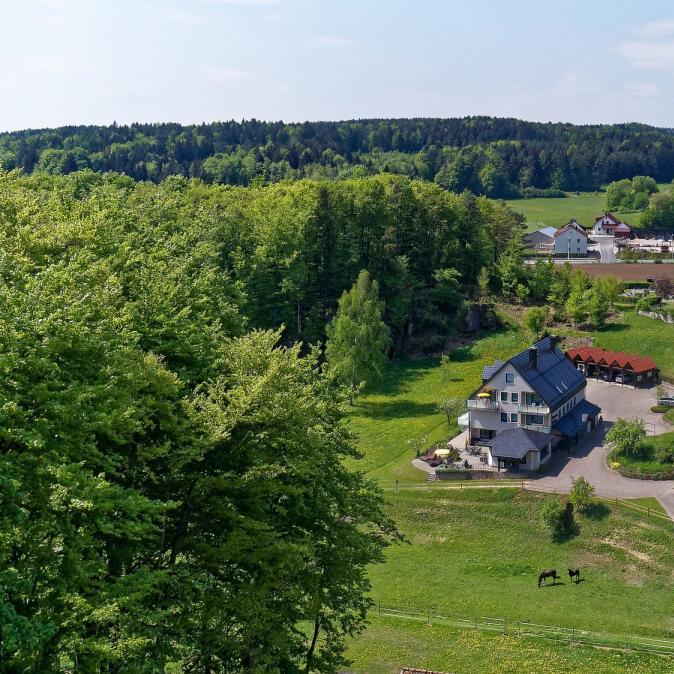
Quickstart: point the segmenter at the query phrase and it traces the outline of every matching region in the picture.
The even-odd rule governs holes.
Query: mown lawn
[[[591,193],[585,192],[577,196],[571,194],[565,198],[543,198],[510,200],[506,202],[512,209],[524,215],[527,222],[527,231],[534,231],[543,226],[550,226],[559,227],[574,218],[584,226],[588,227],[594,224],[595,217],[604,212],[606,204],[606,194],[602,192]],[[641,213],[621,213],[616,210],[615,214],[632,227],[640,227]]]
[[[406,621],[383,617],[373,619],[367,630],[351,644],[348,654],[353,662],[348,671],[371,674],[398,674],[402,666],[406,666],[467,674],[478,672],[498,672],[502,674],[520,674],[524,672],[568,673],[591,672],[598,674],[658,674],[672,671],[672,661],[662,657],[578,647],[540,639],[518,638],[511,636],[456,629],[441,625]]]
[[[538,521],[542,494],[508,489],[476,489],[460,491],[404,491],[389,493],[389,511],[408,541],[386,551],[386,563],[371,567],[372,598],[383,606],[424,612],[430,607],[441,616],[489,616],[620,634],[674,638],[674,614],[672,610],[672,587],[674,563],[674,525],[669,521],[646,517],[632,509],[598,504],[589,516],[576,516],[578,533],[562,543],[553,543]],[[563,579],[555,586],[537,588],[537,574],[545,568],[556,568]],[[577,585],[569,582],[566,568],[580,566],[583,581]]]
[[[660,451],[667,451],[670,455],[674,449],[674,432],[669,432],[658,435],[649,437],[642,441],[635,451],[628,454],[613,454],[612,459],[620,463],[623,468],[634,471],[645,473],[671,473],[674,468],[671,462],[664,462],[660,460]]]
[[[452,361],[445,377],[438,358],[392,362],[388,366],[383,379],[370,391],[359,398],[354,407],[350,421],[351,428],[358,433],[364,458],[357,462],[358,467],[385,483],[425,480],[425,474],[410,466],[415,453],[407,441],[427,437],[427,446],[458,433],[458,427],[450,428],[445,416],[434,411],[440,401],[450,398],[465,398],[480,385],[482,367],[498,358],[507,358],[526,346],[527,336],[521,331],[505,329],[475,340],[471,346],[455,350],[451,355]]]

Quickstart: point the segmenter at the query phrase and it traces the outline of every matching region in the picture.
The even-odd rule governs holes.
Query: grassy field
[[[575,647],[544,640],[522,639],[504,635],[454,629],[441,625],[427,625],[422,622],[405,622],[389,618],[374,618],[365,633],[352,644],[349,654],[354,663],[350,670],[370,674],[398,674],[402,665],[430,668],[434,670],[466,674],[478,672],[498,672],[502,674],[519,674],[523,672],[541,672],[561,674],[585,672],[600,674],[657,674],[672,671],[672,661],[661,657]]]
[[[359,435],[364,458],[358,462],[358,467],[385,483],[425,480],[425,474],[410,465],[414,452],[408,442],[427,437],[427,446],[458,432],[458,428],[450,428],[444,415],[434,411],[438,403],[447,398],[465,398],[480,385],[482,367],[498,358],[507,358],[527,345],[527,336],[518,330],[503,330],[475,340],[470,346],[453,351],[451,365],[445,378],[439,364],[439,358],[392,362],[387,369],[383,381],[356,402],[351,419],[351,426]]]
[[[409,541],[386,551],[387,563],[371,568],[372,597],[384,606],[424,611],[429,607],[447,616],[494,616],[552,625],[674,638],[674,615],[671,610],[672,569],[674,565],[674,525],[654,517],[647,521],[642,514],[630,509],[599,504],[590,516],[577,516],[578,534],[561,543],[553,543],[539,524],[539,510],[543,495],[506,489],[477,489],[460,491],[402,491],[390,494],[390,512]],[[562,572],[572,566],[581,566],[583,581],[578,586],[570,583],[567,575],[558,585],[538,589],[536,581],[541,568],[555,568]]]
[[[524,215],[527,222],[527,231],[534,231],[544,226],[550,226],[559,227],[574,218],[585,227],[592,226],[597,215],[603,213],[606,207],[606,194],[602,192],[591,193],[587,192],[576,196],[571,194],[565,198],[543,198],[510,200],[506,202],[512,209]],[[632,227],[640,227],[641,213],[621,213],[616,211],[615,214]]]
[[[658,320],[638,315],[634,312],[625,312],[620,319],[608,325],[604,330],[593,333],[594,345],[604,348],[613,350],[652,356],[660,369],[663,377],[674,382],[674,326]]]
[[[614,460],[619,462],[622,467],[629,470],[647,473],[671,473],[674,467],[671,463],[663,463],[658,460],[658,454],[660,450],[672,450],[674,447],[674,432],[670,432],[654,436],[649,437],[641,443],[634,454],[613,454]]]

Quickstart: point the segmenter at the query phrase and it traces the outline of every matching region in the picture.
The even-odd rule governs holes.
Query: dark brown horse
[[[553,586],[556,580],[561,579],[557,574],[556,569],[547,569],[542,572],[539,576],[538,581],[538,587],[540,587],[542,581],[545,585],[545,581],[548,577],[553,579]]]
[[[568,568],[568,573],[570,580],[577,579],[575,580],[576,584],[580,581],[580,569],[578,568],[572,569]]]

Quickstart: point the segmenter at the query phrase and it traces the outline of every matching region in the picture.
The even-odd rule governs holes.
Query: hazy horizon
[[[530,0],[517,0],[506,7],[497,2],[467,3],[428,0],[416,4],[395,0],[382,5],[347,0],[316,3],[305,0],[153,0],[106,2],[99,0],[2,0],[5,27],[5,60],[0,79],[12,98],[0,110],[0,129],[7,131],[64,126],[175,122],[185,124],[250,118],[290,122],[385,118],[489,116],[580,124],[637,122],[667,128],[674,127],[674,15],[671,4],[658,0],[641,7],[618,6],[605,0],[590,3],[573,0],[559,7],[546,7]]]

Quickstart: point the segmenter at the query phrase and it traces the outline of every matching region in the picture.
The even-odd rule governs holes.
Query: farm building
[[[611,351],[590,347],[581,347],[568,350],[566,355],[576,367],[581,372],[587,377],[595,378],[609,382],[614,382],[626,385],[638,386],[655,384],[659,377],[659,371],[656,364],[650,357]]]

